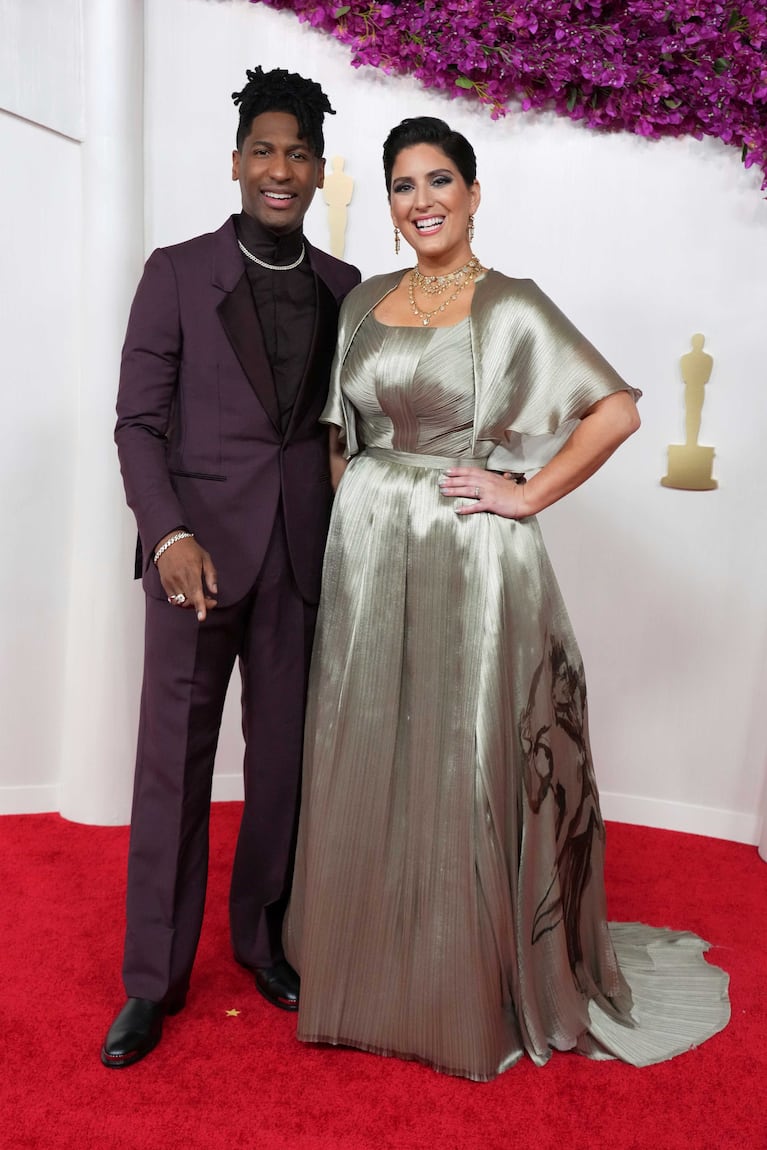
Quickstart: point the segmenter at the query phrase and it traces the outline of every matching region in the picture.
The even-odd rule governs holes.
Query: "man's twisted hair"
[[[318,158],[322,158],[324,151],[324,139],[322,127],[325,113],[335,114],[326,95],[318,83],[283,69],[275,69],[265,73],[258,65],[254,70],[246,70],[247,83],[241,92],[232,93],[233,102],[239,106],[239,120],[236,143],[237,150],[241,152],[242,144],[249,133],[254,118],[265,112],[278,111],[292,114],[297,120],[300,135]]]

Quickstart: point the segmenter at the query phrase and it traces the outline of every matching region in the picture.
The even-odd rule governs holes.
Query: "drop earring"
[[[400,251],[400,232],[397,226],[395,224],[394,229],[394,245],[395,255],[399,255]]]
[[[468,240],[470,244],[473,242],[475,229],[474,216],[470,215],[468,220],[468,224],[467,229]]]

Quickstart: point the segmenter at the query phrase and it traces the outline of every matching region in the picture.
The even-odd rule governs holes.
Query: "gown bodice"
[[[371,313],[362,324],[345,364],[343,391],[355,410],[360,447],[364,446],[437,456],[459,456],[471,453],[475,400],[475,391],[470,328],[468,319],[446,328],[395,326],[383,325]],[[479,455],[489,454],[492,445],[487,443]]]

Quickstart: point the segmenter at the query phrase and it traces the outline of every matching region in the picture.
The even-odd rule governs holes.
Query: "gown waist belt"
[[[379,460],[402,464],[408,466],[435,469],[445,469],[453,467],[474,467],[487,469],[487,458],[454,457],[438,456],[414,453],[409,453],[381,448],[368,447],[363,450],[363,454]]]

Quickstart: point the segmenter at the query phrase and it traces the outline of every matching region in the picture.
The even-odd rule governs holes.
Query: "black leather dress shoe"
[[[117,1068],[127,1067],[140,1060],[153,1050],[161,1039],[164,1015],[177,1013],[183,1006],[183,1002],[171,1006],[142,998],[130,997],[109,1029],[101,1051],[101,1061],[106,1067]]]
[[[300,982],[298,975],[284,958],[269,968],[256,968],[254,972],[256,988],[269,1003],[281,1009],[288,1011],[298,1011]]]

